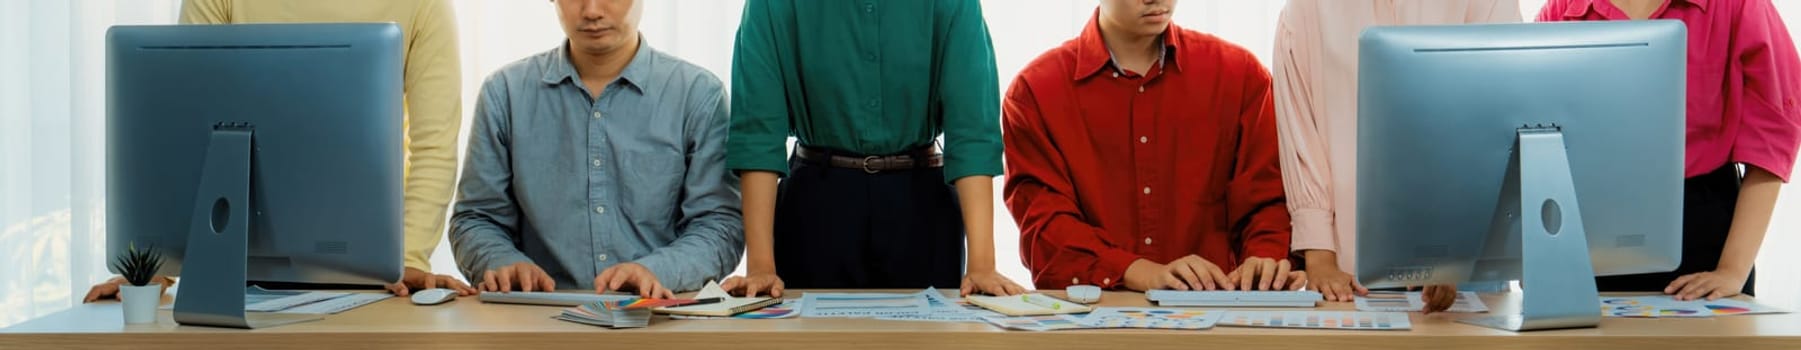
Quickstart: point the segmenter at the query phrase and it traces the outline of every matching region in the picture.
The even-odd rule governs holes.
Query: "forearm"
[[[699,290],[707,281],[720,279],[731,272],[732,267],[738,260],[743,242],[731,233],[737,227],[720,222],[699,222],[689,224],[689,228],[674,242],[634,261],[645,267],[666,287],[676,292]]]
[[[1305,266],[1309,268],[1314,268],[1338,270],[1336,251],[1328,250],[1315,249],[1313,250],[1306,250],[1302,252],[1305,262]]]
[[[773,229],[777,192],[779,177],[776,173],[764,171],[747,171],[741,174],[741,183],[747,266],[747,272],[753,274],[776,272],[773,250]]]
[[[1744,274],[1750,272],[1767,231],[1782,184],[1779,178],[1767,171],[1756,167],[1748,167],[1747,174],[1742,184],[1726,243],[1716,270]]]
[[[993,237],[993,178],[989,176],[968,176],[955,180],[956,190],[960,200],[962,214],[964,221],[967,244],[967,270],[972,272],[977,271],[995,271],[995,251]]]

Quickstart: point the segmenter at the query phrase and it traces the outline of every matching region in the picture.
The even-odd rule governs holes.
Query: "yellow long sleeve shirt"
[[[430,272],[429,256],[442,238],[447,206],[452,194],[457,163],[456,141],[462,119],[460,56],[454,12],[448,0],[187,0],[183,4],[180,23],[189,24],[331,22],[395,22],[402,28],[404,48],[405,139],[406,157],[404,188],[404,236],[405,266]]]

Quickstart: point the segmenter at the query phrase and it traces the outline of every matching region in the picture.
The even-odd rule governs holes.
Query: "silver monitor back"
[[[216,122],[241,122],[255,125],[254,150],[249,173],[251,206],[245,276],[248,280],[324,284],[379,285],[399,280],[402,268],[402,87],[401,34],[394,24],[365,24],[302,24],[119,26],[109,29],[107,59],[107,242],[109,254],[116,255],[133,242],[140,248],[152,245],[169,254],[161,273],[172,276],[183,271],[182,260],[195,252],[186,250],[210,137]]]
[[[1686,28],[1675,21],[1635,21],[1447,26],[1377,27],[1364,32],[1360,44],[1359,88],[1357,234],[1359,280],[1371,288],[1521,279],[1520,205],[1505,203],[1504,187],[1515,151],[1516,130],[1528,125],[1561,126],[1568,165],[1596,276],[1671,271],[1680,263],[1684,145]]]

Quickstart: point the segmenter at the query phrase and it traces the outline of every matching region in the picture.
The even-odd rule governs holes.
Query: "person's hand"
[[[629,287],[636,290],[641,298],[658,298],[669,299],[674,298],[674,293],[663,286],[653,272],[642,265],[628,262],[614,265],[601,272],[593,281],[596,288],[596,293],[603,293],[607,291],[618,291],[622,288]]]
[[[1291,271],[1288,275],[1287,287],[1286,290],[1293,291],[1298,291],[1308,287],[1310,285],[1309,274],[1304,271]]]
[[[94,285],[83,299],[83,303],[89,303],[105,299],[109,299],[116,298],[121,286],[129,282],[123,276],[116,276]],[[162,285],[161,291],[166,292],[168,288],[174,284],[174,280],[166,276],[158,275],[153,277],[153,280]]]
[[[746,297],[756,297],[758,292],[766,292],[771,297],[781,297],[784,290],[784,284],[780,277],[773,272],[759,273],[754,272],[743,276],[732,276],[721,283],[721,288],[726,290],[735,295]]]
[[[1446,311],[1453,305],[1458,293],[1455,285],[1431,285],[1424,287],[1421,296],[1422,300],[1425,304],[1423,311],[1426,314]]]
[[[1740,295],[1749,273],[1744,273],[1716,270],[1690,274],[1679,277],[1664,289],[1664,293],[1671,295],[1678,301],[1689,301],[1704,298],[1709,301]]]
[[[1003,276],[990,268],[989,270],[973,271],[967,273],[961,282],[960,295],[966,297],[974,293],[980,293],[999,296],[1011,296],[1025,293],[1026,289]]]
[[[1234,284],[1219,267],[1196,255],[1189,255],[1166,264],[1159,264],[1143,259],[1136,260],[1127,269],[1125,279],[1126,288],[1138,291],[1146,291],[1156,289],[1193,290],[1229,290],[1234,288]]]
[[[544,270],[532,263],[524,261],[484,271],[483,280],[480,285],[481,291],[498,292],[511,292],[514,286],[518,286],[520,291],[530,292],[535,291],[543,291],[547,292],[555,290],[555,282]]]
[[[1261,257],[1249,257],[1225,278],[1231,281],[1236,281],[1238,290],[1285,290],[1290,289],[1290,279],[1296,276],[1291,269],[1291,263],[1286,259],[1279,260]]]
[[[1310,261],[1305,270],[1310,285],[1324,296],[1327,301],[1342,302],[1355,301],[1354,296],[1361,296],[1368,295],[1369,291],[1354,279],[1353,276],[1341,270],[1334,264],[1316,264]]]
[[[391,293],[397,296],[404,297],[409,296],[411,291],[431,289],[442,287],[456,291],[459,296],[469,296],[479,293],[476,289],[456,278],[448,275],[432,274],[413,267],[406,267],[401,282],[389,285],[385,288]]]

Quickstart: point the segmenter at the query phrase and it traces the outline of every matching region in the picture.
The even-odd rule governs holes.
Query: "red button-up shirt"
[[[1279,168],[1270,74],[1249,51],[1213,36],[1171,26],[1164,35],[1165,58],[1144,75],[1117,69],[1093,19],[1080,36],[1046,53],[1025,67],[1011,86],[1003,106],[1006,179],[1004,198],[1021,231],[1021,255],[1038,289],[1061,288],[1073,284],[1089,284],[1109,288],[1122,288],[1125,269],[1138,258],[1164,264],[1187,255],[1199,255],[1229,272],[1247,257],[1286,258],[1291,234]]]
[[[1729,163],[1743,163],[1763,169],[1787,181],[1791,173],[1801,141],[1801,111],[1797,110],[1796,96],[1801,93],[1801,61],[1787,29],[1770,0],[1667,0],[1650,18],[1682,20],[1688,28],[1686,172],[1689,177],[1707,174]],[[1538,21],[1628,20],[1628,16],[1608,0],[1551,0],[1541,10]]]

